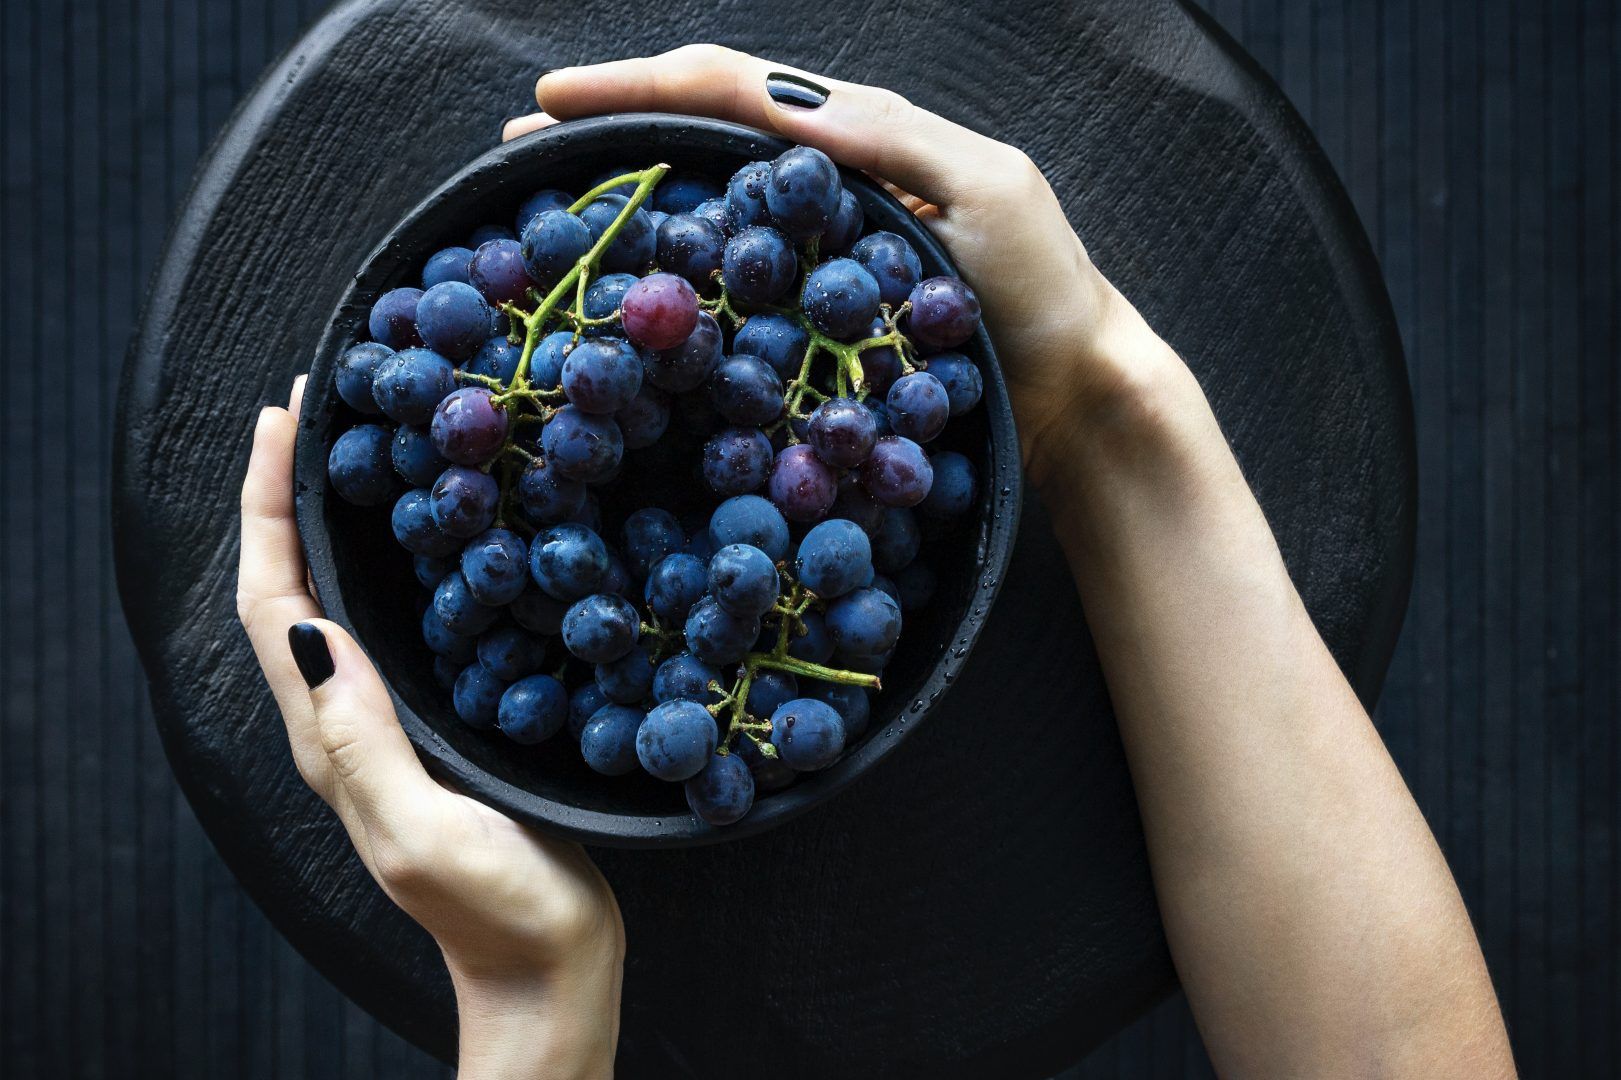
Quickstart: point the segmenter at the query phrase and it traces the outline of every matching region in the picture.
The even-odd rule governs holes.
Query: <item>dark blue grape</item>
[[[529,196],[520,206],[515,217],[514,227],[516,235],[521,237],[531,222],[540,215],[548,211],[566,211],[575,201],[574,197],[562,191],[554,189],[542,189]]]
[[[756,620],[771,610],[779,595],[779,578],[772,560],[759,548],[745,544],[730,544],[717,550],[710,562],[708,570],[708,589],[717,604],[729,614],[741,619]]]
[[[757,356],[766,361],[784,381],[798,377],[809,338],[808,332],[792,317],[772,312],[749,316],[736,334],[733,347],[736,352]]]
[[[872,394],[883,395],[902,374],[903,365],[899,350],[893,345],[882,345],[863,349],[859,355],[862,369],[862,386]],[[867,335],[868,339],[885,337],[889,332],[882,319],[878,318],[872,321]],[[868,397],[868,405],[873,406],[880,404],[876,399]]]
[[[421,555],[413,555],[413,573],[420,584],[431,592],[437,586],[444,576],[457,566],[457,562],[449,558],[439,558]]]
[[[453,464],[442,473],[433,486],[431,494],[431,509],[435,523],[448,535],[464,538],[469,538],[488,529],[495,519],[500,499],[499,485],[494,478],[473,468]]]
[[[507,623],[492,627],[478,638],[477,653],[480,663],[502,680],[510,682],[538,672],[545,662],[545,642],[515,624]]]
[[[570,272],[591,247],[594,239],[585,221],[561,208],[541,212],[531,219],[521,234],[520,250],[527,275],[543,289],[550,289]]]
[[[439,402],[456,389],[454,366],[446,357],[425,348],[406,348],[381,362],[373,386],[375,400],[384,413],[397,422],[404,424],[425,425],[430,421]]]
[[[760,548],[774,562],[780,562],[788,556],[789,534],[787,523],[780,511],[765,499],[754,495],[741,495],[726,500],[712,513],[709,529],[711,538],[717,549],[732,544],[747,544]]]
[[[628,404],[641,386],[644,371],[641,357],[628,341],[616,337],[599,337],[584,339],[567,354],[562,370],[562,386],[571,404],[583,412],[601,415],[614,413]]]
[[[524,264],[521,246],[516,239],[497,239],[482,244],[475,251],[468,270],[469,283],[492,305],[498,307],[505,302],[523,306],[528,291],[533,285]]]
[[[436,285],[424,292],[418,303],[416,319],[419,333],[427,347],[454,361],[465,360],[471,357],[489,336],[492,314],[491,307],[477,290],[463,282],[450,281]]]
[[[919,562],[914,562],[898,571],[894,580],[899,595],[898,599],[903,613],[916,611],[927,607],[937,588],[937,577],[931,569]]]
[[[887,574],[895,574],[915,559],[921,547],[921,535],[914,512],[908,509],[892,507],[885,510],[876,530],[870,534],[874,566],[877,571]]]
[[[692,216],[700,218],[714,225],[725,236],[729,236],[734,230],[729,208],[724,198],[706,200],[692,211]]]
[[[741,618],[730,614],[718,605],[713,597],[706,596],[699,600],[690,611],[684,627],[685,640],[691,653],[704,662],[723,666],[737,663],[745,656],[759,635],[761,627],[758,618]]]
[[[640,709],[622,705],[607,704],[593,714],[581,732],[580,741],[582,756],[588,766],[598,773],[613,776],[625,775],[636,770],[639,765],[636,748],[637,731],[643,722],[645,715]]]
[[[571,693],[569,701],[567,724],[570,735],[577,740],[581,738],[583,730],[595,713],[604,707],[611,704],[593,680],[581,685]]]
[[[645,650],[637,646],[615,661],[596,665],[595,681],[610,701],[622,704],[636,704],[651,695],[654,674],[652,665]]]
[[[586,335],[591,336],[621,332],[621,327],[617,317],[624,294],[639,278],[633,274],[615,273],[605,275],[592,282],[585,294],[582,311],[586,318],[597,320],[613,318],[613,322],[586,328]]]
[[[771,164],[764,195],[772,223],[795,240],[807,240],[821,235],[838,209],[842,188],[836,166],[826,154],[811,147],[795,146],[781,154]]]
[[[509,604],[525,591],[530,579],[527,545],[522,537],[507,529],[490,529],[472,538],[461,555],[460,568],[475,598],[486,605],[501,606]]]
[[[896,309],[908,299],[913,289],[922,277],[921,261],[909,242],[895,233],[879,231],[862,238],[853,245],[849,254],[870,272],[879,284],[881,301]]]
[[[683,213],[671,216],[659,227],[657,235],[657,262],[661,269],[684,278],[696,289],[702,291],[711,285],[714,273],[721,268],[726,239],[725,232],[712,221],[694,214]]]
[[[886,396],[886,405],[889,422],[894,433],[919,443],[929,442],[943,431],[950,416],[950,399],[945,387],[935,376],[924,371],[902,376],[892,385]]]
[[[592,415],[569,405],[561,408],[543,428],[542,446],[549,464],[565,476],[586,483],[602,482],[612,476],[622,460],[624,448],[622,433],[611,416]]]
[[[609,571],[609,552],[597,533],[581,525],[564,523],[554,526],[536,537],[530,549],[530,571],[535,582],[546,594],[564,602],[572,602],[599,591]]]
[[[850,340],[863,336],[878,313],[879,291],[876,279],[859,263],[849,258],[836,258],[820,264],[806,276],[801,297],[803,310],[813,326],[832,337],[843,340]]]
[[[634,606],[618,595],[596,594],[576,601],[565,614],[562,630],[563,641],[570,653],[579,659],[592,664],[607,663],[621,658],[635,646],[640,628],[640,621]]]
[[[702,385],[719,364],[722,356],[723,336],[718,323],[708,312],[700,312],[694,329],[683,344],[674,349],[642,355],[646,380],[656,387],[671,393],[683,393]]]
[[[804,687],[804,697],[821,701],[832,707],[839,715],[844,727],[846,745],[859,738],[869,726],[871,705],[868,691],[861,687],[818,680],[806,680]]]
[[[614,418],[621,431],[624,447],[630,450],[643,449],[655,445],[668,428],[671,417],[671,408],[668,396],[663,391],[644,383],[630,402],[615,413]]]
[[[691,173],[680,172],[667,175],[653,191],[652,201],[655,208],[669,215],[678,215],[688,213],[707,200],[724,196],[724,186],[709,177]]]
[[[798,681],[791,673],[761,668],[753,676],[744,706],[748,714],[759,719],[769,718],[781,705],[799,696]]]
[[[967,513],[972,506],[976,491],[976,471],[971,461],[962,454],[951,451],[941,451],[931,458],[933,478],[929,493],[917,507],[918,512],[934,518],[955,518]]]
[[[771,741],[783,763],[798,772],[818,770],[831,765],[843,751],[846,738],[842,720],[837,711],[824,702],[813,698],[799,698],[782,704],[772,715]]]
[[[977,366],[967,357],[958,352],[945,352],[927,358],[927,372],[938,379],[946,389],[950,404],[950,416],[956,417],[970,411],[978,404],[983,394],[983,377]]]
[[[453,463],[464,465],[479,465],[495,457],[506,441],[509,423],[506,409],[495,405],[493,392],[483,387],[463,387],[452,392],[440,402],[434,413],[430,426],[430,435],[440,454]]]
[[[736,740],[731,753],[744,762],[750,773],[757,791],[772,792],[788,787],[795,781],[797,775],[776,756],[766,757],[759,747],[747,734]]]
[[[902,618],[899,606],[895,600],[880,590],[866,587],[854,591],[834,601],[827,608],[826,619],[836,650],[858,656],[872,657],[886,652],[894,646],[900,633]]]
[[[506,689],[499,703],[497,717],[498,726],[507,737],[520,744],[531,745],[542,742],[556,734],[563,726],[568,713],[569,701],[567,691],[558,680],[548,675],[535,674],[518,680]]]
[[[432,606],[439,618],[450,631],[465,636],[476,636],[491,626],[499,614],[499,610],[479,603],[468,586],[465,578],[458,569],[447,575],[435,589]]]
[[[963,281],[948,277],[936,277],[922,280],[910,293],[911,310],[907,317],[907,325],[911,338],[920,345],[935,348],[953,348],[967,341],[979,325],[981,313],[979,301],[973,291]]]
[[[899,590],[892,579],[875,573],[869,574],[869,580],[861,584],[881,590],[898,604],[902,601]]]
[[[472,662],[476,656],[476,640],[474,636],[455,632],[448,627],[438,613],[434,605],[430,604],[424,610],[421,622],[423,640],[432,652],[462,665]]]
[[[545,636],[555,636],[561,633],[562,620],[569,605],[564,602],[557,600],[540,591],[538,587],[527,589],[512,601],[508,609],[514,620],[526,629]]]
[[[826,515],[837,495],[837,476],[807,445],[799,444],[788,447],[778,454],[768,484],[768,492],[771,500],[789,520],[800,522],[817,521]]]
[[[336,387],[341,399],[362,414],[373,415],[382,412],[373,394],[373,384],[379,368],[393,353],[388,347],[376,342],[364,342],[352,346],[341,354],[336,365],[335,377]]]
[[[468,266],[473,255],[472,248],[455,246],[442,249],[430,256],[424,265],[422,280],[424,290],[446,282],[459,282],[464,284],[468,283]]]
[[[511,382],[521,358],[522,347],[511,343],[505,335],[488,337],[464,367],[467,372],[495,379],[504,384]],[[534,366],[533,356],[531,362],[531,372]]]
[[[833,519],[815,525],[800,543],[797,562],[800,582],[823,599],[838,598],[866,583],[873,571],[871,546],[867,535],[853,522],[841,519]]]
[[[707,523],[703,523],[689,534],[683,550],[696,558],[706,566],[717,547],[709,531]]]
[[[462,670],[467,665],[452,660],[444,656],[435,655],[432,662],[432,671],[435,683],[445,690],[452,690]]]
[[[707,589],[707,573],[703,560],[684,552],[677,552],[668,555],[658,561],[649,572],[644,587],[644,599],[649,608],[660,618],[674,622],[683,622],[691,608]]]
[[[431,493],[426,487],[418,487],[404,493],[396,502],[391,514],[391,528],[398,542],[413,554],[443,558],[459,552],[463,545],[463,540],[447,534],[436,524],[431,511]]]
[[[636,739],[637,756],[643,768],[658,779],[675,782],[685,780],[699,773],[717,749],[718,735],[715,720],[702,705],[689,701],[677,700],[660,704],[649,711],[639,728]]]
[[[656,508],[644,508],[634,512],[627,517],[624,527],[625,551],[637,579],[645,578],[654,565],[666,556],[681,550],[685,535],[675,517],[667,511]]]
[[[652,263],[656,253],[656,232],[647,212],[638,207],[625,222],[598,260],[598,265],[607,272],[642,272]],[[628,204],[628,197],[620,194],[606,194],[595,200],[581,211],[579,217],[587,227],[592,241],[597,242]]]
[[[588,490],[580,510],[568,519],[569,523],[580,524],[598,534],[602,535],[602,520],[600,506],[596,496]]]
[[[532,387],[541,391],[561,388],[561,373],[568,354],[574,348],[575,340],[572,331],[556,331],[540,339],[532,353],[528,377]]]
[[[678,700],[693,701],[706,706],[720,701],[720,694],[711,688],[712,683],[718,684],[721,678],[719,669],[698,659],[690,653],[683,652],[664,661],[655,671],[652,687],[652,697],[659,703]]]
[[[789,637],[788,652],[790,656],[813,663],[826,664],[833,654],[834,646],[831,635],[827,628],[825,617],[817,611],[806,611],[800,615],[800,626],[804,632],[791,631]]]
[[[724,498],[758,490],[770,476],[773,457],[770,439],[756,427],[727,427],[718,432],[705,442],[702,459],[702,472],[711,489]]]
[[[345,501],[362,506],[376,506],[391,501],[399,489],[399,480],[392,467],[390,452],[392,433],[382,425],[362,424],[345,431],[334,443],[328,457],[328,476],[334,489]]]
[[[737,355],[724,359],[710,378],[711,399],[717,413],[733,424],[758,426],[769,423],[781,415],[783,404],[783,388],[781,380],[773,368],[760,358],[747,355]]]
[[[752,226],[767,225],[770,219],[770,213],[765,200],[765,191],[770,173],[770,162],[760,161],[743,166],[730,178],[726,187],[725,200],[730,232],[734,234]]]
[[[564,475],[547,460],[539,460],[528,464],[519,475],[516,490],[520,506],[528,517],[538,524],[557,524],[571,519],[584,506],[586,491],[584,484]]]
[[[914,507],[927,496],[933,477],[931,464],[922,449],[916,442],[898,435],[892,435],[879,438],[861,473],[863,488],[886,505],[896,507]]]
[[[368,316],[368,329],[373,341],[393,350],[400,350],[422,345],[416,322],[418,302],[423,294],[423,290],[410,287],[401,287],[386,292],[373,304]]]
[[[735,754],[713,754],[701,771],[685,782],[684,789],[689,808],[698,817],[710,825],[723,826],[734,823],[748,814],[754,802],[755,782],[749,765]]]
[[[838,206],[821,236],[818,247],[819,256],[824,258],[847,252],[859,237],[865,222],[863,211],[855,195],[846,189],[841,193]]]
[[[848,398],[835,398],[820,404],[811,415],[807,430],[807,441],[819,459],[835,468],[853,468],[866,460],[877,440],[877,421],[873,413],[860,403]]]
[[[492,729],[497,723],[500,701],[507,687],[506,683],[480,664],[471,664],[458,676],[453,691],[453,701],[456,712],[468,726],[481,730]]]
[[[887,508],[877,501],[860,486],[858,474],[848,473],[840,479],[839,492],[829,513],[830,518],[850,520],[870,536],[877,532],[881,519]]]
[[[797,275],[798,263],[790,241],[775,229],[759,226],[742,229],[727,244],[723,252],[722,281],[731,295],[746,302],[766,304],[774,302],[788,293]]]

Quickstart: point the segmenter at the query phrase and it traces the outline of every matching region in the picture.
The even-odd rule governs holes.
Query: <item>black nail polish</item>
[[[335,670],[330,651],[323,633],[317,626],[306,622],[298,622],[289,627],[288,636],[289,646],[298,669],[310,689],[315,689],[331,678]]]
[[[783,106],[811,109],[818,108],[827,101],[830,92],[825,88],[800,76],[783,72],[774,72],[767,75],[766,86],[768,96],[776,103]]]

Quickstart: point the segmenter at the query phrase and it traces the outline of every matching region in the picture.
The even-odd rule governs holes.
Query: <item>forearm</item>
[[[1035,469],[1069,556],[1107,679],[1140,802],[1158,894],[1176,963],[1219,1071],[1234,1075],[1360,1074],[1489,1076],[1508,1070],[1505,1039],[1479,949],[1444,860],[1371,723],[1319,638],[1287,574],[1272,535],[1194,378],[1121,301],[1095,363],[1114,368],[1063,443]]]
[[[564,973],[530,982],[484,981],[453,972],[459,1027],[458,1076],[463,1080],[607,1080],[613,1076],[620,1002],[619,967],[598,966],[575,974]]]

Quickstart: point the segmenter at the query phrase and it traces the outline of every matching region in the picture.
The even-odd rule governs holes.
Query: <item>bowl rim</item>
[[[976,330],[975,343],[981,356],[991,469],[980,482],[1000,486],[977,538],[985,558],[951,639],[956,647],[941,649],[911,705],[903,702],[890,719],[832,765],[762,799],[739,823],[721,827],[708,825],[689,811],[669,814],[614,813],[568,805],[496,777],[462,755],[404,701],[387,674],[378,668],[401,725],[429,771],[468,795],[546,833],[587,844],[625,848],[671,848],[719,843],[757,835],[799,816],[846,788],[892,752],[939,707],[975,645],[1010,565],[1022,507],[1023,477],[1019,445],[1004,377],[984,326]],[[402,235],[413,234],[471,189],[499,179],[517,159],[572,155],[572,148],[608,145],[692,148],[694,142],[711,142],[715,150],[769,160],[793,144],[777,135],[727,121],[664,113],[619,113],[567,121],[499,145],[457,170],[396,221],[355,272],[328,320],[309,368],[295,444],[295,516],[314,590],[326,617],[360,640],[346,609],[345,594],[338,578],[326,518],[326,439],[337,405],[333,385],[337,352],[353,338],[355,320],[395,271],[404,253]],[[930,262],[956,274],[956,267],[938,241],[894,196],[866,176],[841,168],[841,178],[867,202],[885,203],[912,224],[905,237]]]

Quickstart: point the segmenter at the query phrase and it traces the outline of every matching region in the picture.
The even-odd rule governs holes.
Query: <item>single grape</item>
[[[470,248],[457,246],[442,249],[430,256],[424,265],[422,277],[423,288],[427,290],[441,283],[450,282],[468,283],[468,268],[473,252]]]
[[[368,316],[368,330],[374,342],[394,350],[399,350],[423,345],[417,327],[417,304],[423,294],[423,290],[410,287],[394,288],[385,293],[373,304]]]
[[[535,522],[543,524],[555,524],[568,520],[581,509],[586,496],[584,483],[565,476],[547,459],[530,462],[519,475],[516,488],[517,498],[525,514]]]
[[[562,191],[553,189],[542,189],[529,196],[519,207],[514,222],[515,234],[521,237],[534,219],[547,211],[566,211],[575,201],[574,197]]]
[[[464,367],[467,372],[495,379],[505,385],[511,382],[521,358],[522,347],[511,343],[505,335],[498,335],[487,338]],[[535,360],[531,358],[531,372]]]
[[[431,602],[425,609],[421,621],[421,631],[425,643],[432,652],[462,665],[472,662],[476,656],[476,640],[473,636],[454,632],[446,625]]]
[[[806,277],[801,296],[802,309],[814,327],[833,338],[849,340],[863,336],[878,313],[879,291],[877,281],[860,263],[848,258],[834,258],[814,268]]]
[[[545,661],[545,642],[512,622],[493,626],[478,638],[477,653],[480,663],[500,679],[511,682],[539,672]]]
[[[847,252],[859,237],[865,223],[864,214],[858,200],[848,189],[841,191],[838,205],[821,236],[818,247],[819,254],[822,258]]]
[[[580,741],[582,756],[588,766],[598,773],[613,776],[625,775],[636,770],[639,764],[636,749],[636,736],[645,716],[641,709],[623,705],[607,704],[592,715],[581,732]]]
[[[750,227],[769,224],[770,213],[765,200],[765,191],[770,173],[770,162],[759,161],[745,165],[730,178],[726,187],[725,200],[730,232],[734,234]]]
[[[707,484],[718,494],[726,498],[759,489],[769,478],[773,461],[773,454],[770,439],[756,427],[728,427],[720,430],[705,443],[702,456],[702,471]]]
[[[595,669],[595,679],[597,684],[611,701],[622,704],[634,704],[640,702],[652,692],[654,670],[645,649],[637,646],[618,659],[607,663],[598,664]]]
[[[899,595],[899,602],[903,613],[916,611],[927,607],[937,588],[937,578],[933,571],[921,562],[913,562],[899,571],[894,578]]]
[[[827,608],[826,619],[836,650],[858,656],[872,657],[887,652],[896,644],[901,628],[902,618],[899,606],[894,599],[878,589],[868,587],[858,589],[832,602]]]
[[[967,357],[958,352],[944,352],[927,358],[927,373],[939,379],[946,390],[950,403],[950,416],[956,417],[971,411],[983,397],[983,377],[977,366]]]
[[[915,559],[921,547],[921,534],[914,512],[910,509],[891,507],[885,510],[876,530],[870,533],[874,566],[880,573],[895,574]]]
[[[476,636],[491,626],[499,614],[499,609],[479,603],[469,588],[464,575],[458,570],[447,575],[435,589],[432,606],[439,618],[450,631],[466,636]]]
[[[645,603],[654,614],[671,622],[684,622],[694,603],[703,596],[707,588],[707,572],[703,560],[684,552],[676,552],[659,559],[647,575],[643,594]]]
[[[763,719],[768,718],[783,704],[800,696],[798,689],[798,680],[791,673],[761,668],[754,675],[746,698],[745,709],[750,716]]]
[[[719,229],[723,237],[728,236],[735,230],[729,207],[726,198],[707,199],[692,210],[692,216],[708,221]]]
[[[752,807],[755,795],[755,781],[749,766],[736,754],[713,754],[699,773],[684,782],[684,790],[688,805],[694,815],[712,826],[725,826],[736,822],[746,816]]]
[[[467,246],[475,252],[485,243],[495,240],[517,240],[516,234],[512,229],[502,225],[486,224],[475,229],[469,236]]]
[[[692,213],[676,213],[660,225],[657,232],[657,262],[661,269],[685,279],[694,289],[703,290],[711,284],[714,273],[721,268],[726,236],[722,228],[710,220]]]
[[[896,309],[909,298],[913,289],[922,278],[921,261],[910,243],[893,232],[879,231],[862,238],[853,245],[849,254],[870,272],[879,284],[881,301]]]
[[[759,635],[761,622],[756,618],[741,618],[730,614],[720,607],[713,597],[705,596],[691,608],[684,627],[685,640],[691,653],[704,662],[723,666],[737,663],[745,656]]]
[[[878,529],[881,519],[887,509],[860,486],[858,474],[852,472],[841,476],[838,495],[829,513],[830,518],[850,520],[871,537]]]
[[[771,716],[772,729],[770,739],[783,763],[797,772],[818,770],[831,765],[844,750],[845,734],[842,718],[830,705],[813,698],[799,698],[782,704]]]
[[[699,311],[697,295],[687,280],[672,273],[654,273],[642,278],[628,287],[621,299],[622,324],[627,337],[635,344],[656,350],[672,349],[684,343],[695,328]]]
[[[908,330],[913,340],[923,346],[937,348],[953,348],[967,341],[979,325],[981,313],[980,304],[972,289],[959,279],[947,277],[935,277],[921,281],[912,291],[909,298],[911,309],[907,317]]]
[[[790,631],[788,649],[789,656],[824,665],[832,657],[834,646],[823,615],[815,610],[808,610],[799,617],[799,626]]]
[[[570,351],[563,365],[562,387],[570,403],[583,412],[600,415],[613,413],[630,403],[641,386],[644,371],[641,357],[626,340],[615,337],[597,337],[583,340]]]
[[[700,312],[693,330],[681,345],[665,351],[643,355],[645,379],[656,387],[671,393],[683,393],[702,385],[721,362],[723,342],[722,332],[714,317],[707,312]]]
[[[492,309],[479,292],[467,283],[452,281],[436,285],[424,292],[418,302],[416,318],[419,333],[427,347],[454,361],[469,359],[489,336],[492,314]]]
[[[891,578],[874,573],[869,573],[869,579],[863,585],[872,587],[886,594],[899,605],[901,601],[900,591]]]
[[[926,497],[933,480],[932,467],[926,455],[916,442],[899,435],[889,435],[878,439],[870,456],[862,468],[862,484],[869,493],[888,506],[901,507],[915,506]]]
[[[563,617],[569,605],[549,596],[534,586],[526,588],[509,606],[508,610],[517,623],[532,632],[550,637],[560,634]]]
[[[841,519],[831,519],[814,526],[800,543],[797,564],[800,583],[823,599],[833,599],[844,595],[867,582],[872,572],[872,553],[868,537],[855,523]]]
[[[594,714],[605,706],[611,704],[594,681],[582,684],[570,694],[567,722],[567,727],[571,736],[577,740],[581,739],[583,730]]]
[[[788,293],[794,282],[798,268],[797,259],[790,241],[775,229],[754,225],[739,232],[728,241],[723,253],[722,280],[730,294],[746,302],[765,304],[773,303]]]
[[[861,687],[818,680],[806,680],[804,687],[804,697],[821,701],[832,707],[839,715],[844,727],[846,745],[860,737],[868,728],[870,720],[870,698],[867,690]]]
[[[820,236],[838,209],[842,188],[836,166],[826,154],[811,147],[795,146],[784,152],[771,163],[764,193],[765,201],[773,224],[793,239],[804,240]]]
[[[777,373],[764,360],[748,355],[737,355],[724,359],[710,379],[711,400],[720,416],[734,424],[759,426],[769,423],[781,415],[783,404],[783,386]]]
[[[893,435],[894,433],[889,421],[887,409],[882,401],[874,396],[869,396],[863,403],[873,414],[877,425],[878,437],[882,438],[887,435]]]
[[[719,693],[711,688],[712,683],[719,684],[721,677],[719,669],[698,659],[690,653],[684,652],[663,661],[654,673],[652,695],[655,701],[661,703],[678,700],[692,701],[706,706],[717,703],[720,699]]]
[[[703,706],[691,701],[677,700],[657,705],[648,712],[638,730],[636,741],[637,756],[643,768],[657,778],[673,782],[685,780],[700,772],[717,749],[718,735],[715,720]]]
[[[656,255],[656,234],[653,224],[645,210],[637,208],[626,220],[599,259],[600,268],[608,272],[643,272]],[[629,203],[626,195],[611,193],[599,197],[581,211],[579,216],[589,230],[593,243],[599,240]]]
[[[624,448],[622,433],[611,416],[596,415],[582,411],[572,404],[560,408],[543,429],[542,446],[548,463],[564,476],[586,483],[602,482],[614,474],[622,460]]]
[[[895,434],[922,443],[931,441],[943,431],[950,416],[950,399],[945,387],[936,377],[924,370],[900,377],[891,387],[886,396],[886,407],[890,425]]]
[[[364,342],[352,346],[339,355],[335,373],[336,388],[341,399],[362,414],[375,415],[382,411],[373,394],[374,381],[380,365],[394,354],[388,347],[377,342]]]
[[[538,744],[555,735],[563,726],[568,714],[569,700],[567,691],[558,680],[549,675],[533,674],[514,682],[503,694],[498,706],[497,721],[502,733],[515,742],[526,745]]]
[[[497,723],[500,702],[508,685],[480,664],[471,664],[457,678],[453,691],[453,703],[456,712],[468,726],[481,730],[492,729]]]
[[[500,497],[500,490],[496,479],[474,468],[452,465],[443,472],[432,487],[431,509],[435,523],[448,535],[469,538],[488,529],[495,519]]]
[[[417,487],[406,492],[397,500],[391,513],[391,528],[398,542],[407,550],[414,554],[432,557],[446,557],[461,551],[463,540],[445,533],[436,523],[431,512],[431,491],[425,487]]]
[[[710,537],[717,550],[730,544],[748,544],[761,549],[774,563],[786,559],[789,543],[788,525],[781,512],[766,499],[753,495],[742,495],[725,500],[712,514],[709,527]]]
[[[528,377],[531,387],[538,390],[553,390],[561,387],[561,372],[567,356],[576,343],[572,331],[556,331],[541,338],[531,355]]]
[[[582,525],[566,523],[553,526],[536,537],[530,549],[530,574],[543,592],[557,600],[571,602],[600,591],[609,570],[609,555],[606,546],[596,533]]]
[[[594,238],[583,220],[564,209],[552,209],[541,212],[531,219],[521,233],[520,252],[528,277],[544,289],[550,289],[565,277],[592,246]]]
[[[809,445],[798,444],[788,447],[778,454],[768,484],[768,492],[771,500],[789,520],[800,522],[818,521],[827,514],[837,495],[837,476],[814,452]]]
[[[454,559],[417,555],[413,555],[413,574],[420,584],[431,592],[437,586],[444,576],[458,565]]]
[[[524,306],[527,292],[533,285],[525,267],[520,243],[515,239],[497,239],[482,244],[475,251],[468,270],[469,283],[482,294],[488,303],[497,307],[505,302]]]
[[[500,607],[511,603],[524,592],[530,580],[528,546],[518,534],[507,529],[490,529],[472,538],[461,553],[460,568],[474,597],[483,604]]]
[[[696,558],[707,567],[708,562],[717,548],[705,522],[696,529],[690,532],[683,550]]]
[[[646,211],[649,220],[653,228],[656,239],[657,231],[668,219],[670,215],[662,211],[651,209]]]
[[[465,665],[451,660],[445,656],[434,655],[432,663],[432,671],[434,680],[442,689],[453,690],[457,679]]]
[[[676,172],[667,175],[653,191],[652,202],[656,209],[672,216],[689,213],[704,201],[724,195],[724,186],[707,176],[683,172]]]
[[[593,282],[586,291],[582,307],[583,315],[588,319],[612,321],[586,328],[586,337],[621,332],[618,314],[624,293],[639,279],[635,275],[624,273],[606,274]]]
[[[442,400],[436,409],[431,422],[430,433],[434,445],[441,455],[453,463],[464,465],[477,465],[492,459],[505,443],[508,432],[508,417],[505,408],[494,405],[492,392],[482,387],[464,387],[454,391]]]
[[[624,527],[625,551],[632,569],[638,579],[645,578],[652,567],[666,556],[680,550],[685,537],[675,516],[662,509],[649,507],[635,511],[627,517]]]
[[[852,468],[865,462],[877,440],[877,421],[873,414],[860,403],[848,398],[834,398],[822,403],[811,415],[807,429],[808,443],[823,462],[835,468]]]
[[[736,334],[733,347],[735,352],[757,356],[766,361],[784,381],[798,377],[809,339],[808,333],[793,317],[773,312],[749,315]]]
[[[380,363],[373,386],[376,403],[389,418],[403,424],[425,425],[430,421],[439,402],[456,389],[454,367],[448,359],[428,349],[412,347],[403,349]]]
[[[360,424],[344,432],[335,440],[328,457],[328,477],[334,489],[345,501],[361,506],[376,506],[391,501],[399,490],[399,480],[392,467],[390,453],[392,434],[386,427],[374,424]]]
[[[644,382],[630,402],[616,412],[614,418],[621,431],[623,444],[627,450],[643,449],[655,445],[668,428],[671,417],[669,398],[664,392]]]
[[[772,609],[778,597],[780,584],[778,574],[772,561],[761,549],[745,544],[731,544],[717,550],[708,566],[708,589],[717,604],[729,614],[742,619],[757,619]]]
[[[933,480],[928,494],[917,507],[918,512],[933,518],[955,518],[967,513],[972,506],[976,491],[976,471],[971,461],[962,454],[952,451],[941,451],[931,458]]]
[[[634,607],[619,595],[595,594],[576,601],[565,614],[562,630],[564,645],[572,655],[588,663],[596,664],[607,663],[621,658],[635,646],[641,623]]]

